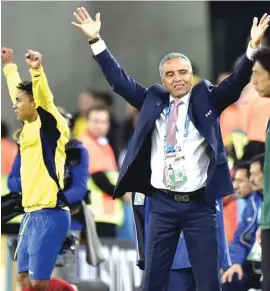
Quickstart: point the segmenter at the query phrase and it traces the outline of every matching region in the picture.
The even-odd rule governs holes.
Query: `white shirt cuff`
[[[249,60],[253,60],[254,56],[258,50],[258,48],[255,49],[251,47],[251,42],[249,42],[246,53],[246,55]]]
[[[97,42],[91,45],[91,49],[92,49],[94,55],[97,55],[103,52],[107,48],[105,43],[102,39]]]

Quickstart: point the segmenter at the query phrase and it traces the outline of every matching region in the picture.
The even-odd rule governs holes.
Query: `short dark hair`
[[[23,91],[30,97],[31,101],[35,100],[33,98],[33,86],[31,81],[25,81],[20,83],[19,83],[17,87],[18,89]]]
[[[109,107],[111,107],[112,106],[114,102],[113,103],[113,98],[112,94],[108,93],[110,92],[102,91],[93,91],[94,98],[98,100],[100,100]]]
[[[260,63],[263,68],[270,74],[270,48],[263,48],[259,50],[258,51],[254,56],[254,61]]]
[[[265,156],[264,153],[262,154],[260,154],[256,156],[251,159],[251,165],[252,163],[256,163],[256,162],[260,164],[262,172],[264,168],[264,160]]]
[[[242,160],[250,161],[252,158],[258,155],[265,153],[265,144],[264,142],[256,141],[249,141],[249,143],[245,145],[243,151],[244,149],[243,157],[242,155]]]
[[[103,104],[93,104],[95,105],[91,106],[88,112],[87,116],[89,117],[90,114],[95,111],[104,111],[108,112],[108,113],[110,117],[110,114],[108,106],[107,106]]]
[[[234,164],[234,168],[235,172],[238,170],[242,170],[240,169],[246,170],[248,178],[250,174],[249,175],[250,162],[245,160],[237,160]]]

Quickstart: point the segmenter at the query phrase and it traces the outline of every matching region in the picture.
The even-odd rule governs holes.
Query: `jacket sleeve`
[[[216,107],[220,115],[229,105],[230,105],[236,102],[239,98],[244,87],[249,83],[252,72],[253,61],[250,60],[245,56],[231,75],[223,81],[216,87],[212,87],[213,90],[211,95],[213,99],[212,100]]]
[[[253,58],[258,49],[253,49],[249,42],[247,49],[246,54],[238,65],[233,73],[216,87],[211,86],[213,90],[212,92],[213,102],[220,113],[230,105],[236,102],[239,98],[244,87],[250,82],[250,78],[252,73],[253,62]]]
[[[95,54],[95,50],[93,49],[94,54],[94,58],[102,69],[103,73],[109,84],[116,93],[123,97],[126,101],[139,110],[140,110],[146,97],[147,89],[138,83],[122,69],[114,57],[106,47],[105,43],[102,40],[94,45],[104,48],[104,50],[97,54]]]
[[[20,168],[21,166],[21,157],[18,153],[13,163],[12,168],[10,174],[8,178],[8,187],[11,192],[19,193],[22,191],[21,184]]]
[[[21,79],[18,71],[18,67],[16,64],[12,63],[13,64],[7,64],[3,69],[4,74],[6,78],[9,93],[12,103],[15,104],[16,102],[16,98],[18,90],[17,86],[21,83]]]
[[[247,219],[249,210],[247,206],[244,210],[241,218],[241,222],[239,224],[235,233],[234,238],[230,246],[230,252],[232,263],[233,264],[238,264],[243,265],[246,260],[249,253],[252,247],[252,246],[243,239],[243,234],[247,228],[248,224]]]
[[[81,147],[81,156],[80,163],[72,168],[72,173],[73,177],[72,181],[72,185],[68,190],[64,191],[64,194],[70,204],[77,202],[82,200],[86,194],[88,190],[88,185],[87,187],[89,176],[89,159],[87,150],[83,147]]]

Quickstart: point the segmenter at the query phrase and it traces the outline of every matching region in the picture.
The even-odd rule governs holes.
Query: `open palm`
[[[101,25],[100,17],[100,13],[98,13],[97,12],[95,21],[90,17],[86,9],[82,7],[81,8],[77,8],[77,12],[74,12],[73,14],[76,20],[76,22],[72,22],[72,26],[73,25],[81,29],[84,33],[89,39],[92,39],[98,36],[100,31]]]
[[[258,47],[259,46],[261,42],[263,37],[266,30],[269,26],[270,16],[265,13],[262,17],[259,23],[258,24],[258,19],[256,16],[253,20],[253,24],[251,30],[251,38],[252,44],[254,47]]]

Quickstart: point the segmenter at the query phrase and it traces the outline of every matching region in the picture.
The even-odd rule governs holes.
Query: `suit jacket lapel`
[[[165,88],[162,86],[157,86],[155,89],[155,95],[156,97],[157,95],[152,113],[153,114],[149,114],[149,118],[148,119],[147,124],[152,125],[153,125],[165,108],[169,103],[169,93],[166,88]]]

